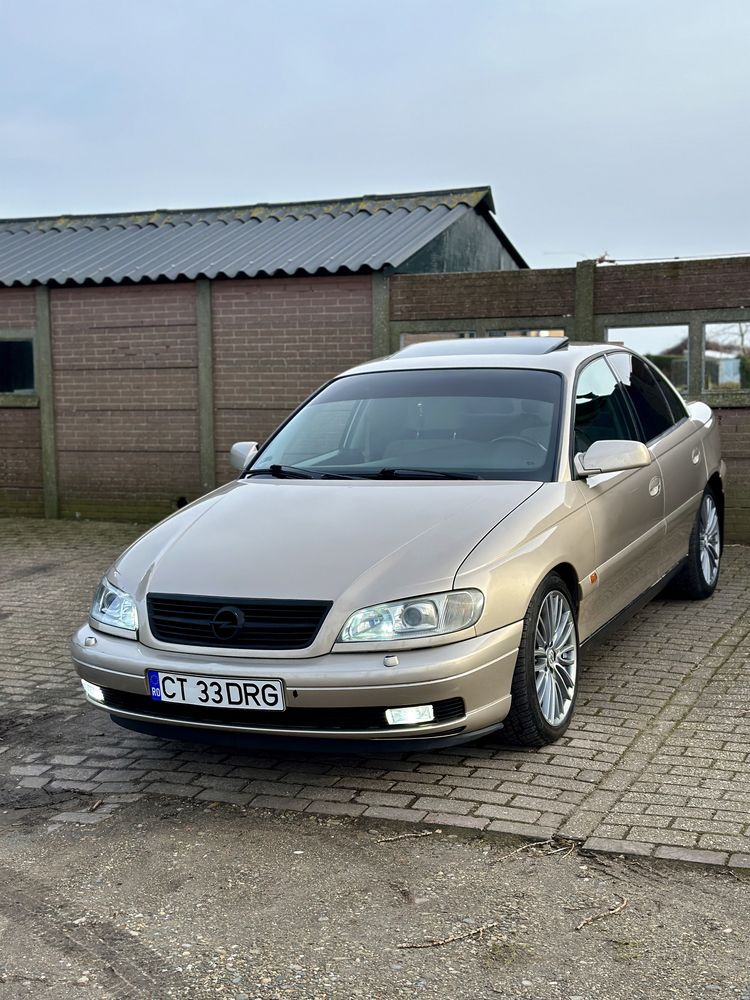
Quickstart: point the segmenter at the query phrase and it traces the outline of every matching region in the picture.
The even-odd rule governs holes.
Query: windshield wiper
[[[463,480],[480,480],[480,476],[467,473],[455,473],[415,468],[395,467],[385,467],[372,474],[371,478],[388,479],[440,479]]]
[[[338,480],[369,479],[439,479],[462,480],[480,480],[480,476],[467,473],[455,473],[415,468],[393,467],[385,467],[370,473],[362,473],[355,475],[351,475],[313,470],[294,466],[272,464],[266,467],[251,468],[245,474],[245,478],[256,476],[268,476],[276,478],[299,479],[334,479]]]
[[[267,467],[251,468],[245,474],[246,478],[263,475],[270,476],[276,478],[305,479],[352,479],[356,477],[341,474],[321,472],[315,471],[293,466],[274,464]]]

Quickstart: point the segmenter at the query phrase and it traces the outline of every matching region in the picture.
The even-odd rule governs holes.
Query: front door
[[[582,635],[590,635],[627,606],[658,580],[664,557],[664,504],[663,481],[658,461],[654,461],[649,467],[594,476],[578,481],[578,487],[589,511],[593,525],[596,553],[596,580],[590,593],[580,626]],[[599,357],[588,363],[579,374],[576,389],[574,428],[574,452],[584,452],[597,440],[638,440],[639,436],[620,385],[604,357]]]

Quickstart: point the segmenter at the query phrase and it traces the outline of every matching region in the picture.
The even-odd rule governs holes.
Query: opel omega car
[[[579,685],[581,648],[672,581],[688,598],[707,598],[717,585],[722,543],[724,467],[716,422],[705,403],[686,405],[664,375],[641,356],[613,345],[575,345],[560,337],[447,340],[413,346],[335,377],[298,408],[261,447],[243,441],[231,449],[239,477],[160,522],[124,552],[101,581],[87,622],[72,639],[72,654],[87,698],[129,729],[173,736],[203,729],[224,742],[256,737],[381,741],[386,747],[436,746],[476,739],[501,728],[512,743],[537,747],[558,738],[569,725]]]

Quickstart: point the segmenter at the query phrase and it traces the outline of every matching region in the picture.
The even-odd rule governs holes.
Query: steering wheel
[[[525,445],[534,446],[540,449],[546,457],[548,449],[539,442],[535,440],[522,437],[519,435],[508,435],[491,439],[490,443],[492,444],[504,442],[518,442]]]

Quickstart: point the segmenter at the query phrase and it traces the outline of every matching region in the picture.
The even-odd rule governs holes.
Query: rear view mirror
[[[576,454],[574,461],[576,471],[581,478],[604,473],[610,473],[650,466],[653,458],[646,444],[631,440],[600,440],[592,444],[585,453]]]
[[[258,450],[258,443],[254,441],[244,441],[233,444],[229,456],[230,463],[236,470],[241,471],[245,468],[249,461],[254,457]]]

